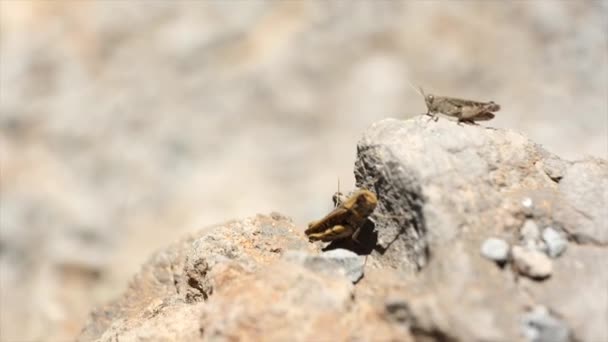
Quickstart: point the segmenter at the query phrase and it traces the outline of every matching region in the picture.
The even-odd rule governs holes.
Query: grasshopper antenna
[[[414,86],[410,81],[406,79],[407,82],[410,87],[415,91],[424,97],[425,97],[424,91],[423,91],[422,87],[418,86],[419,87]]]
[[[427,97],[422,87],[421,86],[415,87],[406,77],[406,82],[407,82],[409,86],[422,96],[425,102],[426,104],[427,102]],[[429,115],[430,115],[430,109],[427,103],[427,113],[424,114]],[[432,96],[430,95],[429,95],[430,97]]]
[[[419,92],[426,100],[426,94],[424,92],[422,87],[419,87]]]

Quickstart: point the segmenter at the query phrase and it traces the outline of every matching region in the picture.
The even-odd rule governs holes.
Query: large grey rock
[[[381,201],[373,217],[378,244],[373,249],[368,265],[395,268],[411,274],[410,289],[419,283],[421,293],[406,298],[413,321],[421,322],[424,331],[432,331],[465,340],[516,340],[521,332],[516,323],[523,307],[528,304],[527,291],[539,293],[548,288],[540,302],[557,311],[574,329],[574,335],[585,340],[608,335],[607,329],[598,319],[581,312],[587,307],[603,318],[608,316],[608,301],[588,298],[577,302],[578,293],[594,293],[603,298],[608,278],[608,268],[587,260],[583,272],[568,252],[554,264],[546,256],[538,227],[557,226],[567,232],[585,249],[590,248],[608,259],[608,250],[601,246],[606,227],[600,223],[606,212],[603,196],[608,188],[604,175],[608,170],[605,160],[591,160],[572,163],[560,160],[523,136],[512,131],[457,124],[445,119],[433,122],[422,116],[408,120],[387,119],[375,123],[365,132],[359,143],[355,174],[358,186],[376,191]],[[480,261],[479,247],[487,235],[498,235],[513,243],[520,243],[522,226],[525,237],[539,244],[532,259],[528,253],[519,253],[517,266],[501,269],[489,263]],[[552,277],[542,282],[518,278],[513,272],[523,270],[534,278]],[[364,283],[375,281],[367,269]],[[582,192],[575,184],[578,174],[582,188],[590,192]],[[578,277],[561,277],[570,272]],[[463,321],[461,315],[466,312],[467,319]],[[518,246],[518,251],[528,251]]]
[[[524,199],[535,196],[536,189],[556,189],[556,183],[535,167],[535,163],[549,154],[523,136],[514,132],[467,125],[455,126],[453,122],[444,119],[433,122],[422,116],[406,121],[387,119],[373,124],[365,133],[358,145],[358,155],[355,172],[358,186],[371,189],[382,199],[374,217],[378,233],[378,242],[384,263],[407,269],[418,269],[424,266],[428,258],[429,246],[448,244],[464,232],[509,230],[521,226],[525,209],[521,203]]]

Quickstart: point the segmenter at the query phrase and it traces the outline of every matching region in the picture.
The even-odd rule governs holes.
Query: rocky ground
[[[573,162],[562,160],[520,134],[507,130],[465,125],[445,119],[434,122],[423,116],[407,120],[384,119],[369,127],[358,144],[355,171],[357,186],[374,191],[380,201],[358,242],[348,240],[311,244],[289,218],[277,213],[229,222],[200,231],[155,254],[135,277],[126,293],[114,302],[94,312],[80,337],[81,341],[149,340],[216,341],[233,340],[298,341],[325,340],[352,341],[605,341],[608,337],[608,268],[604,267],[608,256],[608,214],[606,210],[608,195],[608,161],[594,158]]]
[[[227,220],[277,211],[292,218],[298,232],[330,209],[338,177],[343,191],[354,189],[353,165],[358,140],[369,125],[385,118],[409,119],[426,110],[420,95],[409,86],[410,81],[431,93],[498,102],[502,108],[488,125],[517,131],[568,161],[608,156],[608,40],[607,1],[598,1],[268,1],[64,1],[0,0],[0,341],[68,341],[78,336],[91,310],[119,296],[150,255],[184,235]],[[375,267],[395,267],[411,273],[433,264],[433,250],[423,237],[430,215],[385,206],[387,198],[401,198],[394,190],[378,188],[384,197],[379,213],[385,213],[377,241],[378,250],[386,249],[385,259],[374,259],[376,245],[344,246],[369,256],[363,285]],[[567,210],[554,210],[552,216],[584,231],[572,231],[571,238],[584,244],[603,233],[587,224],[590,213],[576,198],[599,190],[568,178],[564,172],[587,172],[591,162],[567,163],[547,159],[547,172],[570,190],[567,200],[584,213],[576,216]],[[528,269],[521,260],[538,259],[542,267],[528,271],[540,275],[556,270],[556,262],[516,248],[505,236],[487,236],[499,239],[484,243],[486,254],[502,263],[507,250],[519,269]],[[528,218],[524,235],[552,255],[569,255],[573,241],[564,253],[562,228],[545,229],[545,223]],[[458,209],[484,208],[482,203],[471,203],[475,191],[459,199],[443,194]],[[518,180],[516,173],[489,172],[507,184]],[[401,199],[414,208],[423,200],[414,196]],[[431,222],[448,235],[454,233],[441,222]],[[409,191],[408,177],[396,186]],[[293,263],[304,257],[296,253],[286,262]],[[359,183],[373,184],[360,173]],[[549,194],[536,194],[541,204]],[[374,235],[360,237],[374,242]],[[353,268],[360,261],[348,259]]]

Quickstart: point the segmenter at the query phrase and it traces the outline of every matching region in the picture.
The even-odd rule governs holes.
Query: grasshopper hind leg
[[[457,124],[462,127],[461,123],[464,123],[472,125],[478,125],[474,120],[475,117],[463,117],[463,113],[462,112],[457,115]]]
[[[361,244],[359,240],[358,241],[358,237],[361,232],[361,227],[358,227],[354,232],[351,237],[352,240],[359,245]]]
[[[470,125],[474,125],[478,126],[479,124],[474,121],[475,120],[469,119],[464,119],[458,118],[457,124],[461,126],[462,126],[461,123],[465,123]]]
[[[354,229],[349,225],[345,224],[343,225],[336,225],[324,231],[317,233],[313,233],[308,235],[310,241],[318,241],[329,242],[350,237],[353,235]]]

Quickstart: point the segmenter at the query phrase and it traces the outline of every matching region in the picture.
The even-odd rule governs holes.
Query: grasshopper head
[[[355,206],[354,210],[360,215],[366,217],[370,215],[374,210],[377,205],[377,199],[376,195],[372,192],[368,190],[361,190],[355,194],[356,198]]]
[[[432,105],[434,101],[434,96],[431,94],[426,95],[423,90],[420,86],[420,92],[423,96],[426,104],[428,108],[432,108]]]
[[[434,96],[430,94],[425,96],[425,102],[428,108],[433,108]]]
[[[433,104],[434,100],[434,96],[431,94],[425,94],[423,88],[421,87],[419,87],[419,92],[423,97],[428,110],[431,111],[433,107],[434,108]]]

